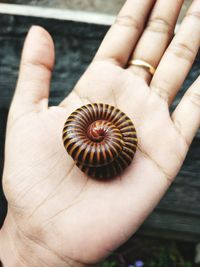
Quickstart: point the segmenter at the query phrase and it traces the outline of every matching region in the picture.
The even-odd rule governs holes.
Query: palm
[[[26,255],[25,266],[38,266],[38,262],[46,262],[41,266],[69,266],[69,262],[78,267],[77,262],[86,263],[96,262],[129,238],[137,229],[163,196],[182,164],[190,144],[199,126],[200,111],[199,106],[199,79],[191,86],[171,116],[168,108],[180,88],[194,60],[200,45],[200,31],[198,14],[200,10],[199,1],[194,1],[177,35],[171,40],[171,36],[183,1],[127,0],[118,17],[116,22],[106,36],[92,63],[71,94],[57,107],[48,107],[48,101],[51,73],[54,61],[54,50],[52,40],[48,33],[39,27],[34,27],[28,35],[23,51],[19,79],[9,116],[6,143],[4,178],[4,188],[9,206],[8,215],[3,229],[12,228],[11,231],[17,227],[14,244],[21,244],[15,249],[22,255]],[[118,177],[109,181],[98,181],[85,176],[67,154],[62,143],[62,129],[67,116],[77,108],[89,102],[101,102],[114,105],[127,114],[134,122],[139,142],[135,157],[131,165]],[[126,67],[130,57],[148,62],[158,68],[152,77],[144,68]],[[0,239],[6,239],[5,231],[0,230]],[[149,18],[149,12],[153,7],[153,11]]]
[[[163,184],[168,185],[179,169],[184,157],[187,148],[183,140],[179,135],[174,126],[169,115],[167,105],[155,94],[150,93],[150,89],[142,79],[128,71],[106,62],[95,62],[90,67],[66,101],[67,107],[52,107],[37,114],[33,113],[10,122],[9,129],[7,152],[7,157],[15,159],[14,164],[17,169],[7,171],[4,176],[8,177],[12,174],[15,178],[9,187],[8,198],[11,204],[9,208],[19,227],[28,238],[34,238],[63,257],[73,258],[82,262],[95,262],[128,238],[149,213],[161,197]],[[67,117],[74,107],[96,101],[115,105],[129,115],[135,123],[139,141],[138,150],[132,165],[121,176],[110,182],[104,182],[90,179],[79,170],[67,154],[62,143],[62,128]],[[32,235],[38,235],[38,231],[30,231],[30,229],[42,229],[47,235],[48,241],[39,236]],[[93,86],[86,83],[91,80],[98,85],[95,89],[101,93],[97,99]],[[57,235],[62,236],[59,247],[55,242]],[[104,79],[99,79],[98,72],[103,74]],[[61,247],[62,243],[67,243],[68,247]],[[156,190],[160,194],[155,194]]]

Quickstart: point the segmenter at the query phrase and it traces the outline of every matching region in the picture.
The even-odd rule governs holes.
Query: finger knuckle
[[[168,91],[163,87],[159,85],[152,85],[151,88],[153,93],[154,93],[161,99],[165,102],[168,103],[170,102],[170,95]]]
[[[176,57],[183,59],[184,59],[190,63],[191,64],[192,64],[195,58],[196,54],[195,51],[186,43],[180,42],[175,44],[174,44],[169,47],[169,51],[173,53]]]
[[[173,32],[173,27],[166,19],[157,17],[154,17],[150,19],[147,26],[147,30],[150,31],[159,33],[163,33],[168,35],[171,36]]]
[[[116,20],[115,23],[115,25],[122,26],[122,27],[126,27],[134,29],[137,31],[141,31],[142,27],[143,27],[133,16],[127,15],[119,15]]]
[[[196,19],[200,20],[200,11],[197,11],[193,12],[189,12],[186,14],[186,18],[192,19]]]
[[[194,105],[199,109],[200,109],[200,92],[189,90],[186,94],[186,96],[189,100]]]
[[[186,149],[187,151],[190,146],[191,142],[187,137],[188,136],[185,136],[182,130],[181,124],[179,120],[178,120],[173,116],[172,115],[172,119],[176,130],[181,138],[183,144],[183,148],[184,150]],[[181,158],[181,162],[183,162],[184,158]]]
[[[32,60],[28,61],[29,60],[25,61],[26,60],[22,61],[22,65],[21,63],[23,69],[28,69],[29,71],[34,70],[37,68],[37,69],[41,69],[43,71],[47,71],[52,72],[53,66],[52,68],[51,64],[47,64],[45,61],[44,63],[41,57],[41,60],[34,60],[30,61]]]

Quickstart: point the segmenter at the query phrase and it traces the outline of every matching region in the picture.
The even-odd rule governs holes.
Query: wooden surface
[[[56,64],[52,84],[50,100],[50,104],[56,104],[66,96],[70,91],[91,60],[99,44],[107,30],[108,26],[95,25],[66,21],[61,21],[53,19],[32,18],[23,16],[1,15],[0,20],[0,115],[0,171],[2,171],[3,163],[3,149],[6,120],[8,109],[14,90],[17,77],[20,55],[24,38],[31,24],[38,24],[43,26],[52,34],[56,47]],[[198,134],[193,143],[183,167],[176,180],[160,204],[155,211],[143,225],[140,232],[147,235],[156,235],[196,241],[200,241],[200,135]],[[195,63],[190,75],[185,83],[176,103],[184,91],[199,74],[200,58],[200,54]],[[1,195],[0,204],[0,215],[2,224],[5,213],[5,204]]]
[[[112,14],[116,15],[118,13],[125,1],[126,0],[80,0],[48,0],[0,0],[0,2],[5,3],[12,3],[26,5],[38,6],[51,7],[63,9],[80,10],[82,10],[92,12],[98,12],[103,13]],[[185,13],[192,1],[193,0],[185,0],[183,6],[181,14],[179,20],[183,20],[182,19]]]

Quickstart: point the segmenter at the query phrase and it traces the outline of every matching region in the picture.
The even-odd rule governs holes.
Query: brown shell
[[[63,139],[64,145],[68,153],[74,160],[79,168],[89,176],[100,179],[104,179],[111,178],[120,174],[131,162],[137,149],[137,139],[135,127],[129,117],[124,113],[111,105],[99,103],[93,103],[81,107],[74,111],[68,118],[64,126],[63,133]]]

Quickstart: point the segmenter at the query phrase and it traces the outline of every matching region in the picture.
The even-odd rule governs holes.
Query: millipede
[[[112,178],[122,173],[131,163],[134,157],[137,147],[137,137],[136,130],[132,121],[126,114],[117,108],[108,104],[96,103],[85,105],[75,110],[67,119],[64,125],[63,132],[63,140],[64,146],[68,153],[73,159],[78,167],[86,174],[91,177],[98,179],[107,179]]]

